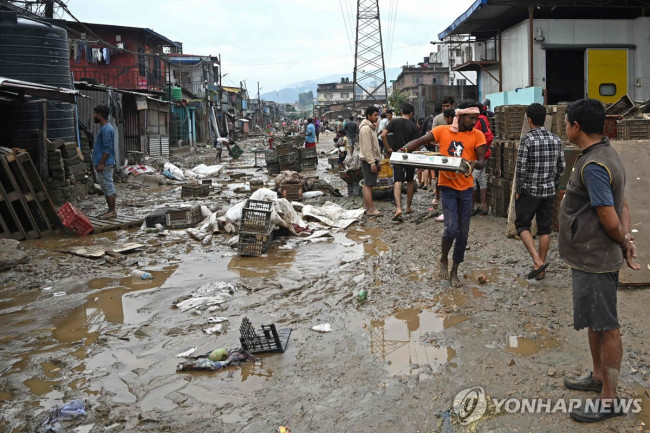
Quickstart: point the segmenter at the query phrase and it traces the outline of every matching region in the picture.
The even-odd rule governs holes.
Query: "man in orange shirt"
[[[452,286],[457,287],[463,286],[458,277],[458,265],[464,261],[464,256],[467,245],[472,209],[472,196],[474,184],[474,178],[461,173],[440,171],[438,183],[440,185],[442,206],[444,218],[444,230],[442,238],[440,265],[440,277],[451,281]],[[411,152],[417,149],[423,144],[435,141],[439,143],[439,149],[442,154],[465,159],[473,169],[481,170],[485,165],[485,155],[487,147],[485,136],[481,131],[474,128],[480,112],[476,106],[476,101],[467,100],[458,105],[452,125],[445,125],[436,127],[430,132],[418,139],[410,142],[405,146],[404,150]],[[450,272],[448,264],[448,254],[453,244],[454,248],[452,257],[453,263]]]

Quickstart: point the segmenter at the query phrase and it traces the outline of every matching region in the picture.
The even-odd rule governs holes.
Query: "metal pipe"
[[[499,26],[498,33],[498,58],[499,64],[498,62],[499,72],[499,92],[503,92],[503,76],[502,55],[502,34],[501,29]]]
[[[531,1],[528,8],[529,14],[529,86],[532,87],[534,78],[533,65],[533,50],[534,42],[533,44],[534,39],[533,18],[534,5],[532,1]]]

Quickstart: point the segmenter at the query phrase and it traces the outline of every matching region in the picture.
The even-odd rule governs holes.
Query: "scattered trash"
[[[204,329],[204,332],[209,335],[214,334],[219,334],[223,331],[224,325],[220,324],[218,324],[214,326],[213,327]]]
[[[175,357],[184,358],[186,358],[197,350],[197,347],[194,347],[187,350],[187,351],[176,354]]]
[[[207,319],[208,324],[209,323],[221,323],[229,320],[228,318],[215,316],[212,316]]]
[[[48,418],[38,429],[37,432],[39,433],[58,432],[61,428],[60,421],[65,421],[72,420],[80,416],[86,415],[84,404],[82,400],[74,400],[67,403],[60,407],[53,409]]]
[[[62,291],[58,292],[53,293],[53,297],[59,297],[66,296],[66,292]]]
[[[200,177],[216,177],[220,173],[223,168],[223,165],[214,165],[208,166],[204,164],[200,164],[192,169],[190,171],[194,174]]]
[[[247,362],[254,362],[258,360],[251,353],[244,349],[238,349],[233,351],[229,352],[227,359],[224,361],[212,361],[207,357],[202,357],[192,361],[187,361],[178,365],[176,369],[177,372],[186,371],[199,371],[203,370],[214,371],[219,370],[230,365],[238,365]]]
[[[367,290],[363,289],[357,293],[357,301],[360,303],[362,303],[366,301],[368,296]]]
[[[230,284],[223,282],[214,282],[203,285],[189,295],[176,300],[173,305],[178,308],[183,312],[194,309],[198,309],[202,307],[209,307],[221,304],[232,298],[232,294],[235,290],[235,287]]]
[[[74,247],[66,250],[68,253],[85,258],[98,259],[103,257],[108,254],[121,254],[134,251],[143,247],[143,244],[133,243],[125,243],[118,245],[101,245],[90,247]]]
[[[167,176],[169,177],[166,173],[166,172],[170,174],[172,179],[173,179],[181,181],[185,180],[185,177],[182,170],[173,164],[169,162],[168,162],[164,164],[164,170],[162,174]]]
[[[131,277],[137,279],[145,280],[149,279],[153,279],[153,275],[151,273],[144,271],[136,269],[134,269],[131,273]]]
[[[40,290],[46,291],[49,291],[53,289],[53,287],[49,286],[51,287],[45,287]]]
[[[212,361],[221,361],[225,360],[228,356],[228,352],[226,349],[220,348],[216,349],[211,352],[208,358]]]
[[[275,324],[267,325],[261,325],[261,335],[257,334],[248,318],[244,316],[240,328],[240,341],[243,348],[253,353],[276,352],[285,352],[291,333],[291,328],[287,328],[276,330]]]
[[[281,426],[276,429],[276,433],[291,433],[291,431],[289,427],[283,426]]]
[[[311,235],[305,238],[304,239],[304,240],[314,242],[327,240],[326,237],[331,238],[333,238],[333,234],[330,231],[326,230],[320,230],[316,231]]]
[[[477,279],[480,284],[485,284],[487,282],[487,278],[484,274],[480,274]]]
[[[636,229],[632,229],[631,232],[634,233],[638,233],[638,230]]]
[[[325,194],[321,191],[310,191],[302,193],[302,197],[304,199],[309,199],[318,197],[323,195]]]
[[[364,209],[358,209],[348,210],[332,202],[326,202],[323,206],[318,207],[307,205],[303,207],[302,212],[303,217],[311,217],[328,226],[344,229],[353,223],[359,220],[364,216]]]
[[[320,332],[323,333],[331,332],[332,331],[332,327],[330,323],[325,323],[323,324],[317,325],[312,327],[311,329],[314,331]]]

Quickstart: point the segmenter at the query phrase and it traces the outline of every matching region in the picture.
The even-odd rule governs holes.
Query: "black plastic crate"
[[[204,197],[209,195],[210,185],[202,184],[195,185],[183,185],[182,188],[181,197]]]
[[[240,221],[240,232],[251,233],[267,233],[271,226],[271,216],[274,204],[271,202],[248,199],[245,203],[242,212],[242,217]]]
[[[166,225],[166,216],[169,209],[162,207],[164,208],[159,208],[154,211],[146,216],[145,220],[147,228],[153,228],[157,224]]]
[[[308,159],[303,159],[301,164],[302,170],[314,170],[317,168],[318,164],[318,159],[316,158],[310,158]]]
[[[277,144],[275,147],[278,156],[284,156],[292,154],[293,150],[291,144],[287,143],[285,144]]]
[[[270,149],[265,152],[265,160],[267,164],[272,163],[276,163],[278,160],[278,155],[277,151],[273,149]]]
[[[281,171],[280,166],[278,163],[267,163],[268,174],[271,175],[275,175],[280,174]]]
[[[292,153],[285,155],[278,155],[278,163],[281,165],[290,165],[295,163],[295,155]]]
[[[272,243],[273,237],[273,227],[266,233],[256,233],[240,232],[239,235],[238,251],[240,255],[251,256],[260,256],[268,251]]]
[[[302,160],[314,158],[317,158],[317,152],[316,147],[312,147],[310,148],[303,148],[299,149],[300,159]]]
[[[244,317],[240,326],[240,341],[242,348],[252,353],[277,352],[284,352],[287,347],[291,332],[291,328],[286,328],[277,330],[274,324],[268,325],[261,325],[260,334],[256,332],[248,317]]]
[[[294,163],[285,165],[280,164],[279,167],[280,171],[295,171],[295,167],[296,168]]]

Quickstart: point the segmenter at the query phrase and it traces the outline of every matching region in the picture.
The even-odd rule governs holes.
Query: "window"
[[[463,86],[467,85],[467,83],[466,79],[457,79],[456,82],[458,86]]]
[[[341,99],[348,99],[348,93],[341,93]]]
[[[419,96],[419,92],[414,92],[412,93],[413,97],[418,98]]]
[[[420,76],[416,76],[415,78],[414,76],[415,84],[422,84],[422,77]]]
[[[433,77],[433,84],[437,84],[437,78],[435,77]]]
[[[144,51],[142,48],[138,48],[138,63],[139,75],[142,76],[146,76],[146,56],[144,55]]]
[[[599,85],[599,92],[600,96],[615,96],[617,92],[616,91],[616,84],[612,83],[603,83]]]
[[[161,62],[159,57],[154,57],[154,77],[156,78],[160,78],[161,76]]]

